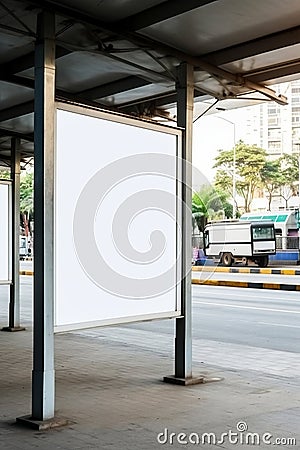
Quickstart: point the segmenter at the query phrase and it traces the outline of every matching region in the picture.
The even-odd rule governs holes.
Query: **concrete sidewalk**
[[[223,286],[245,288],[266,289],[292,291],[300,291],[300,285],[297,278],[297,284],[288,276],[296,276],[300,275],[300,271],[292,268],[268,268],[246,267],[224,267],[218,266],[214,267],[210,266],[192,266],[192,283],[202,285]],[[248,281],[242,277],[243,274],[247,276],[252,274],[265,276],[267,281],[262,280]],[[230,280],[222,279],[222,274],[229,274],[241,274],[241,280]],[[209,277],[200,280],[197,276],[202,274],[200,273],[211,274],[218,273],[218,279],[209,279]],[[278,282],[267,277],[267,275],[282,275],[285,282]]]
[[[192,284],[204,285],[217,286],[222,286],[243,288],[266,289],[278,290],[291,291],[300,291],[300,285],[291,284],[285,283],[263,282],[253,282],[230,280],[221,280],[209,279],[201,280],[203,279],[192,278]]]
[[[179,444],[174,436],[170,438],[170,433],[185,433],[189,438],[191,433],[216,433],[218,440],[222,434],[229,431],[236,432],[238,423],[243,422],[238,427],[248,426],[248,432],[259,433],[261,439],[264,433],[270,433],[272,442],[277,438],[296,439],[299,444],[282,446],[278,448],[300,448],[300,421],[300,362],[297,354],[291,361],[295,368],[290,370],[290,359],[285,352],[277,352],[278,366],[271,357],[264,362],[264,356],[259,349],[253,349],[251,358],[240,364],[243,359],[243,346],[236,346],[229,352],[220,347],[221,354],[210,353],[205,341],[194,343],[195,360],[194,375],[203,374],[208,377],[222,377],[223,381],[187,387],[168,385],[161,381],[163,376],[173,373],[172,339],[162,335],[154,335],[143,344],[140,337],[127,327],[107,328],[100,331],[79,332],[56,336],[56,384],[57,416],[69,418],[71,424],[64,428],[43,432],[32,431],[16,425],[14,419],[30,412],[30,392],[32,361],[32,334],[29,326],[25,332],[13,333],[0,333],[0,405],[0,449],[18,450],[41,449],[47,450],[60,449],[80,450],[99,449],[131,449],[148,450],[160,448],[199,448],[242,449],[250,446],[226,442],[215,445]],[[157,435],[163,432],[159,439],[163,442],[167,433],[169,442],[164,445],[158,443]],[[219,362],[224,350],[227,355],[225,366]],[[262,444],[250,448],[271,448]]]
[[[196,272],[204,272],[237,273],[250,274],[285,275],[290,275],[294,276],[296,275],[300,275],[300,269],[296,269],[291,267],[281,268],[274,268],[244,267],[235,266],[235,267],[210,266],[192,266],[192,270]]]

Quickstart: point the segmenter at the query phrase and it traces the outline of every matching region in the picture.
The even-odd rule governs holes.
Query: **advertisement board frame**
[[[0,285],[7,285],[12,283],[12,184],[10,180],[0,179],[0,190],[3,186],[7,186],[7,209],[5,206],[5,211],[0,210],[0,213],[4,220],[6,224],[6,228],[3,235],[1,231],[0,241],[0,245],[1,251],[5,252],[4,258],[6,261],[6,277],[1,276],[0,272]],[[3,243],[4,241],[8,242],[4,246],[3,250]],[[1,258],[3,261],[3,254],[1,254]]]
[[[58,116],[60,111],[77,114],[94,119],[99,119],[103,121],[113,123],[125,125],[142,130],[148,130],[163,134],[171,135],[176,137],[176,149],[174,149],[174,155],[176,163],[176,171],[175,190],[174,195],[176,195],[176,253],[177,255],[180,238],[180,229],[177,225],[182,223],[182,201],[181,197],[182,187],[181,183],[182,171],[182,162],[181,158],[182,146],[182,130],[148,121],[137,119],[114,113],[100,111],[95,109],[71,104],[56,102],[55,106],[56,118],[55,175],[54,174],[55,197],[54,258],[54,266],[55,270],[54,283],[55,300],[54,303],[55,313],[54,330],[56,333],[88,328],[110,325],[149,320],[172,318],[181,317],[181,292],[180,283],[182,275],[178,270],[177,266],[175,295],[174,304],[174,310],[170,310],[156,313],[134,314],[117,318],[105,319],[97,318],[91,321],[78,321],[66,324],[58,323],[57,318],[57,311],[58,307],[57,298],[57,258],[59,252],[57,246],[57,235],[59,231],[57,208],[57,204],[59,195],[59,184],[60,182],[58,173],[59,157],[59,143],[57,142]],[[78,164],[80,164],[80,157],[73,155],[78,158]],[[93,164],[93,158],[89,159]],[[101,132],[98,137],[101,139]]]

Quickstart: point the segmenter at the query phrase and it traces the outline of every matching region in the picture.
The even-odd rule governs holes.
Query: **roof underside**
[[[195,67],[195,114],[200,115],[218,101],[218,107],[232,108],[254,103],[263,99],[284,104],[286,99],[275,93],[268,85],[297,78],[300,67],[299,53],[300,47],[300,0],[184,0],[104,0],[96,2],[92,0],[62,0],[56,1],[22,0],[0,0],[0,160],[5,161],[10,155],[11,137],[20,137],[23,158],[33,154],[34,48],[36,37],[36,26],[37,14],[44,8],[56,12],[56,98],[91,105],[141,117],[156,118],[163,120],[174,120],[174,108],[176,100],[176,69],[181,62],[188,62]]]

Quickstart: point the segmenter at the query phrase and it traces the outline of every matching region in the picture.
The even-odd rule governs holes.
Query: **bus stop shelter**
[[[191,251],[191,234],[188,211],[191,201],[192,130],[194,119],[219,107],[232,108],[269,100],[284,106],[289,100],[271,88],[272,84],[297,78],[299,70],[300,24],[299,0],[272,0],[244,2],[237,0],[169,0],[121,1],[117,0],[100,2],[62,0],[58,1],[2,0],[0,4],[0,90],[1,94],[0,115],[0,163],[11,168],[12,196],[12,244],[9,331],[22,329],[20,318],[18,248],[20,166],[30,158],[35,158],[34,332],[33,351],[32,410],[29,415],[33,423],[54,419],[54,280],[56,273],[54,247],[56,236],[56,174],[60,167],[57,157],[57,135],[64,137],[63,128],[57,121],[57,111],[80,112],[82,116],[103,118],[103,114],[109,114],[108,120],[135,128],[152,129],[153,133],[176,136],[175,158],[180,157],[176,172],[176,187],[182,205],[179,216],[180,234],[175,240],[182,256],[180,261],[179,306],[166,314],[176,319],[175,360],[174,375],[167,380],[186,384],[198,381],[192,375],[191,296],[190,267]],[[69,160],[84,160],[89,158],[84,147],[69,154]],[[166,134],[160,127],[162,123],[170,125]]]

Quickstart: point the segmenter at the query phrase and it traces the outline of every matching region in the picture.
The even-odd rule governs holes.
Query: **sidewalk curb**
[[[291,291],[300,291],[300,285],[273,283],[249,282],[238,281],[224,280],[208,280],[192,279],[192,284],[205,285],[219,286],[234,287],[244,288],[267,289],[278,290]]]
[[[19,273],[19,275],[26,275],[33,276],[34,274],[34,272],[32,271],[25,270],[21,270]]]
[[[300,269],[291,269],[285,268],[281,269],[265,268],[249,268],[243,267],[221,267],[215,266],[217,267],[210,266],[204,267],[206,266],[193,266],[191,271],[202,272],[211,272],[234,273],[238,273],[257,274],[261,274],[284,275],[290,275],[294,276],[296,275],[300,275]]]

